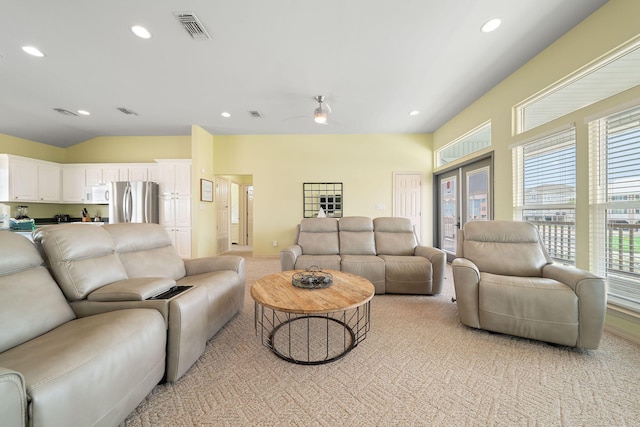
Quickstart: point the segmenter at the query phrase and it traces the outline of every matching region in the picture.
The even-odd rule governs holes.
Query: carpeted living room
[[[443,293],[436,296],[381,295],[373,297],[371,308],[371,329],[366,339],[340,360],[321,366],[306,366],[289,363],[277,357],[260,343],[254,328],[254,304],[249,291],[256,279],[280,271],[279,258],[239,253],[245,257],[247,278],[244,309],[208,343],[203,355],[187,373],[175,383],[158,385],[126,420],[124,426],[277,425],[310,426],[431,425],[464,426],[564,425],[569,426],[635,426],[640,418],[638,397],[640,390],[640,349],[637,345],[605,331],[598,350],[582,350],[468,328],[459,322],[456,306],[451,300],[454,293],[451,269],[448,265]]]
[[[639,0],[405,0],[326,0],[319,4],[284,0],[233,2],[194,0],[93,2],[70,0],[62,2],[3,2],[0,12],[0,365],[0,427],[393,426],[640,426],[640,12]]]

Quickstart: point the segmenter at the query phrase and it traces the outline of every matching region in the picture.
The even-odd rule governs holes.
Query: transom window
[[[436,151],[436,165],[439,167],[450,163],[456,160],[491,146],[491,123],[489,122],[478,127]]]
[[[637,37],[625,46],[604,58],[596,61],[548,88],[541,93],[515,106],[514,113],[517,134],[524,132],[631,88],[640,84],[640,37]]]

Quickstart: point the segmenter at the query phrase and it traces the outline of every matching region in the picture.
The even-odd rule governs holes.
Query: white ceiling
[[[58,0],[0,0],[0,133],[66,148],[97,136],[190,135],[194,123],[214,134],[312,134],[431,133],[601,6],[607,0],[226,0]],[[193,40],[173,15],[180,11],[194,12],[213,39]],[[332,110],[327,126],[312,122],[316,95],[325,95]],[[493,33],[481,33],[480,26],[492,17],[500,17],[504,24]],[[146,40],[134,36],[129,27],[136,24],[148,27],[153,37]],[[23,45],[34,45],[47,55],[37,59],[22,52]],[[89,110],[90,116],[63,116],[52,109]],[[117,107],[133,110],[138,116],[121,114]],[[264,117],[252,118],[248,111],[257,109]],[[223,110],[232,113],[231,118],[220,117]],[[408,116],[413,109],[421,112],[416,116]]]

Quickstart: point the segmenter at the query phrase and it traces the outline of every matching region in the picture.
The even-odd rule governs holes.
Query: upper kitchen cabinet
[[[161,194],[168,195],[168,194],[179,195],[191,195],[191,160],[184,159],[186,160],[155,160],[158,164],[158,171],[157,176],[159,180]]]
[[[5,201],[53,202],[61,202],[61,168],[60,164],[3,154],[0,157],[0,200]]]

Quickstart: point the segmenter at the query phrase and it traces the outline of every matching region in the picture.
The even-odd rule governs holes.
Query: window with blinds
[[[567,129],[518,146],[513,149],[514,190],[514,199],[515,219],[531,222],[537,226],[550,256],[557,262],[569,265],[575,265],[575,211],[576,189],[576,157],[575,128]]]
[[[640,312],[640,107],[636,107],[589,123],[591,181],[590,186],[590,208],[591,269],[608,279],[610,301]]]

